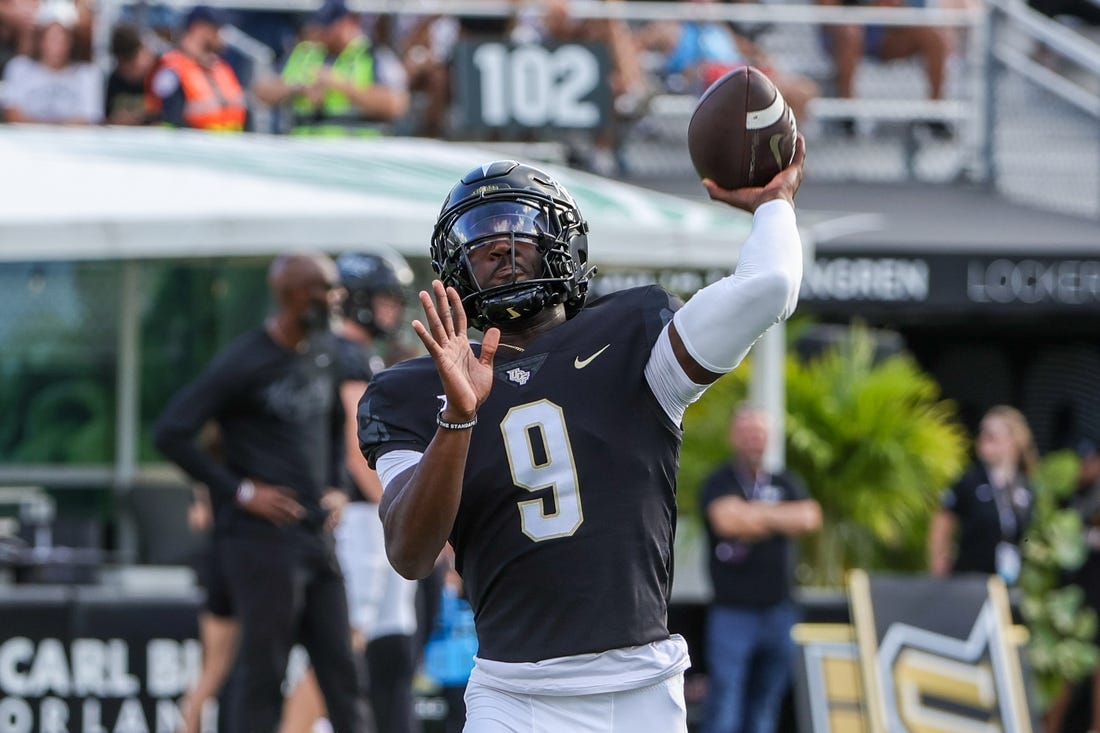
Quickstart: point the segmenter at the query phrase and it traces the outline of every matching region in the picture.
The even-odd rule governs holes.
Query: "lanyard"
[[[1008,540],[1016,535],[1018,524],[1018,520],[1013,504],[1011,495],[1014,489],[1014,484],[1009,484],[1003,487],[996,485],[991,478],[989,483],[997,511],[1002,540]]]
[[[738,480],[742,487],[747,500],[758,501],[762,499],[765,489],[771,485],[771,474],[762,471],[753,476],[738,466],[736,470]]]

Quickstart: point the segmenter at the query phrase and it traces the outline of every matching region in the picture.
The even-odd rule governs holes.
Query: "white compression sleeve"
[[[802,247],[793,208],[784,199],[766,202],[756,210],[751,231],[742,248],[740,259],[733,274],[700,290],[675,314],[673,322],[689,354],[706,370],[719,374],[728,372],[736,367],[767,328],[790,316],[796,305],[802,277]]]
[[[396,476],[419,463],[422,453],[418,451],[408,450],[393,450],[379,457],[376,462],[376,469],[384,491]]]
[[[697,399],[709,385],[699,385],[692,382],[679,363],[672,348],[667,325],[661,332],[653,348],[645,369],[645,376],[651,390],[666,414],[675,425],[679,425],[688,406]]]

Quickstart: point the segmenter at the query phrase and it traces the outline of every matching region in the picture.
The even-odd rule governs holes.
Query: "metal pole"
[[[785,416],[786,410],[785,389],[786,337],[785,321],[770,327],[753,347],[754,358],[750,384],[750,398],[753,403],[763,408],[770,417],[770,434],[764,458],[764,469],[774,472],[780,470],[785,466]]]
[[[137,261],[127,260],[122,264],[119,305],[119,325],[117,338],[115,467],[113,486],[116,501],[121,502],[127,497],[136,476],[139,431],[141,265]],[[132,562],[138,552],[136,530],[128,512],[119,512],[119,552],[121,561]]]
[[[998,30],[998,13],[995,5],[990,5],[985,16],[983,39],[985,43],[985,61],[984,76],[985,80],[982,149],[982,161],[984,165],[984,182],[987,189],[991,191],[995,189],[997,176],[995,153],[995,127],[998,66],[996,58],[995,49],[1000,37]]]

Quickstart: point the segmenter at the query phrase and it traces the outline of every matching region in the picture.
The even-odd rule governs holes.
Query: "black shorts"
[[[221,553],[221,544],[217,539],[212,537],[207,543],[197,561],[196,571],[199,583],[203,588],[205,592],[204,610],[216,616],[223,617],[233,617],[235,613],[232,603],[228,579],[225,574]]]

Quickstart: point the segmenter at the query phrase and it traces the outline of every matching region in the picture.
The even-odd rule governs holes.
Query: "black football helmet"
[[[468,172],[452,189],[446,198],[434,229],[431,242],[432,266],[444,284],[456,288],[461,297],[468,318],[475,327],[484,330],[487,326],[518,322],[535,315],[549,305],[564,304],[567,317],[572,317],[583,307],[594,268],[588,265],[587,223],[582,217],[572,196],[546,173],[534,167],[511,160],[503,160],[485,164]],[[502,233],[511,236],[513,252],[517,240],[533,243],[541,255],[542,273],[538,278],[485,287],[478,283],[469,260],[469,252],[481,244],[499,239]]]
[[[395,254],[389,259],[378,254],[347,252],[339,256],[336,261],[342,285],[347,291],[347,297],[343,305],[345,316],[363,327],[375,338],[385,338],[392,335],[393,328],[376,323],[373,300],[376,295],[390,295],[397,298],[404,304],[408,299],[407,288],[413,279],[412,272],[406,263]]]

